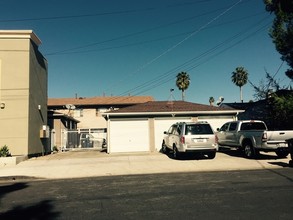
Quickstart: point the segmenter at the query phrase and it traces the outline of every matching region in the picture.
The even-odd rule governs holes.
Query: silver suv
[[[162,145],[162,153],[167,153],[172,150],[174,158],[178,159],[182,153],[201,153],[206,154],[208,158],[213,159],[216,155],[216,151],[218,150],[217,137],[211,127],[209,123],[205,122],[180,122],[172,125],[169,130],[164,132],[165,136]]]

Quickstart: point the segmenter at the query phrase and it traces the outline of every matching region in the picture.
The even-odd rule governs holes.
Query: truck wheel
[[[175,159],[179,159],[180,157],[180,153],[175,145],[173,148],[173,158]]]
[[[245,143],[244,146],[244,153],[245,157],[250,158],[255,158],[256,156],[256,151],[253,146],[249,143]]]
[[[278,150],[277,149],[276,154],[279,158],[286,158],[288,156],[289,152],[285,150]]]

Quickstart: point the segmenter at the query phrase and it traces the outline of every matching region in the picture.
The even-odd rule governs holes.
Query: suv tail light
[[[267,140],[267,133],[265,131],[262,136],[262,142],[266,142]]]
[[[215,143],[218,144],[218,138],[216,134],[215,137]]]
[[[181,144],[185,144],[185,137],[183,136],[181,136],[180,139]]]

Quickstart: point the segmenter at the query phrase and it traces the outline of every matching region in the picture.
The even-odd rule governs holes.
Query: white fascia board
[[[41,43],[41,41],[35,33],[31,30],[0,30],[0,39],[31,39],[38,47]]]
[[[128,116],[132,115],[136,116],[141,115],[181,115],[200,114],[211,114],[215,115],[228,114],[237,114],[243,112],[245,112],[245,110],[228,110],[224,111],[199,111],[183,112],[179,111],[181,112],[124,112],[118,113],[120,112],[114,113],[116,112],[108,113],[103,113],[102,116]]]

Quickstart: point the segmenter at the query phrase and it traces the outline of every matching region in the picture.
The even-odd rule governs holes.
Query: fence
[[[63,129],[61,132],[61,142],[62,150],[78,148],[91,148],[102,149],[106,147],[107,131],[106,129],[87,129],[69,130]]]

